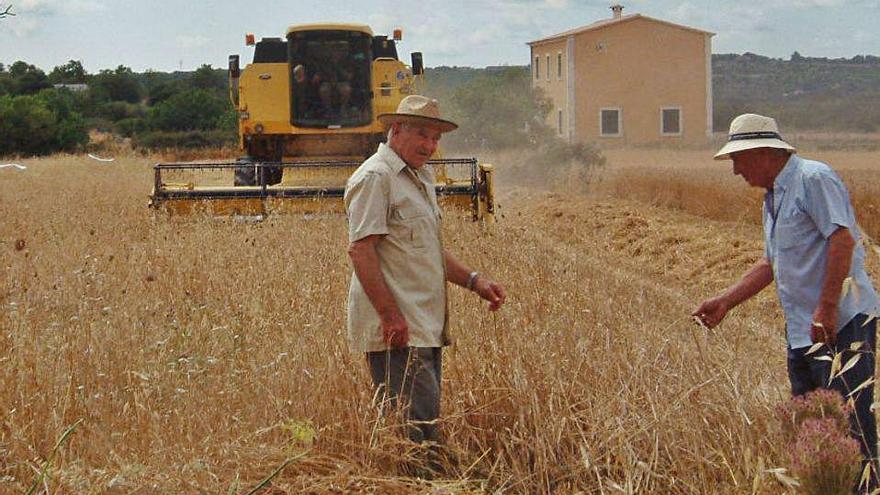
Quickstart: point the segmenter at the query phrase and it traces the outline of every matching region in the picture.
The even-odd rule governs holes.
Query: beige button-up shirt
[[[428,165],[416,170],[410,168],[387,144],[380,144],[378,151],[361,165],[348,180],[344,197],[349,229],[349,241],[354,242],[371,235],[383,235],[376,246],[381,271],[388,286],[409,327],[409,347],[438,347],[449,344],[445,268],[440,229],[441,214],[435,193],[433,169]],[[351,347],[354,352],[369,352],[382,351],[388,348],[383,339],[379,316],[366,294],[357,276],[353,272],[348,299],[348,331]]]

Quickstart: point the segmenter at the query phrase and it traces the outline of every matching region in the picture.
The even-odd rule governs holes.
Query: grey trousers
[[[400,408],[408,427],[408,435],[411,440],[419,443],[427,441],[440,442],[436,421],[440,414],[441,378],[441,348],[408,347],[377,352],[367,352],[366,356],[371,376],[379,398],[385,406],[393,409]]]

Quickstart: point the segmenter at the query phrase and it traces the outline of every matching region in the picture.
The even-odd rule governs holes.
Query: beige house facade
[[[528,43],[531,49],[532,88],[540,88],[552,101],[553,107],[547,122],[564,139],[570,142],[596,142],[603,146],[667,144],[689,146],[704,145],[712,136],[712,96],[711,41],[713,33],[637,14],[623,15],[621,6],[615,4],[612,17],[575,29]]]

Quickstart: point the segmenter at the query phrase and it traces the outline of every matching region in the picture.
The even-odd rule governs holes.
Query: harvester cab
[[[308,213],[341,211],[345,183],[350,174],[386,140],[385,130],[376,116],[394,111],[406,95],[417,93],[425,74],[421,53],[413,53],[411,67],[399,61],[396,42],[402,37],[397,29],[392,39],[374,34],[368,26],[352,24],[311,24],[289,26],[285,38],[264,38],[259,41],[247,34],[246,43],[254,46],[253,62],[242,69],[238,55],[229,56],[229,95],[238,116],[238,142],[241,155],[235,162],[161,163],[155,165],[151,206],[175,213],[206,211],[215,215],[236,215],[261,218],[270,213],[289,211]],[[473,220],[494,221],[493,166],[479,163],[473,158],[436,158],[429,161],[437,177],[436,190],[442,205],[467,211]]]

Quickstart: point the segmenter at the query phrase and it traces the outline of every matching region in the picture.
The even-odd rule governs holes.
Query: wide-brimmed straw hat
[[[728,142],[713,156],[717,160],[729,159],[731,153],[757,148],[775,148],[788,150],[792,152],[796,152],[795,148],[782,139],[775,119],[757,114],[743,114],[736,117],[730,124]]]
[[[395,113],[384,113],[379,115],[378,119],[384,126],[389,127],[394,123],[398,122],[405,123],[410,123],[418,125],[429,125],[437,128],[443,133],[457,129],[458,125],[440,117],[439,105],[436,99],[426,97],[419,95],[410,95],[401,100]]]

